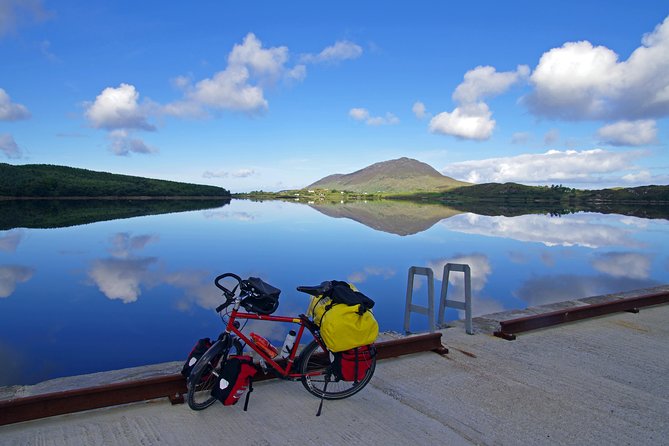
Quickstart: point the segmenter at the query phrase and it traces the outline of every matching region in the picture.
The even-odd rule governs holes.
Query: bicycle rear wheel
[[[305,347],[300,356],[300,371],[303,376],[302,383],[306,390],[318,397],[331,400],[347,398],[362,390],[370,380],[375,370],[376,358],[372,356],[370,366],[363,378],[359,382],[335,380],[332,370],[332,359],[331,355],[328,351],[324,351],[320,345],[314,340]],[[328,380],[327,387],[325,387],[326,379]]]
[[[190,408],[194,410],[202,410],[210,406],[216,401],[215,397],[211,395],[211,391],[216,382],[218,376],[227,358],[231,345],[237,355],[242,354],[242,347],[238,340],[230,341],[230,335],[226,333],[226,336],[214,343],[203,355],[195,365],[188,379],[188,384],[187,401]]]

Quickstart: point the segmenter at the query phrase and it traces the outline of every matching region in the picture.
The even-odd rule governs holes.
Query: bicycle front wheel
[[[376,358],[372,356],[370,366],[363,378],[359,382],[335,380],[332,370],[332,355],[326,350],[324,351],[320,345],[314,340],[305,347],[300,356],[300,369],[302,376],[302,383],[307,391],[320,398],[332,400],[350,397],[364,388],[370,380],[375,370]],[[327,384],[327,388],[325,387],[326,379],[328,380]]]
[[[210,406],[216,401],[215,397],[211,395],[211,391],[227,358],[230,347],[229,334],[228,337],[215,342],[203,355],[195,365],[188,379],[188,384],[187,401],[190,408],[194,410],[202,410]],[[232,344],[236,354],[240,355],[242,351],[242,346],[236,339]]]

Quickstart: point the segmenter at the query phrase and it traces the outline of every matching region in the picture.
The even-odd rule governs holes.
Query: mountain
[[[329,189],[371,193],[384,192],[396,193],[426,191],[438,192],[461,186],[465,186],[469,184],[443,175],[427,164],[413,159],[404,157],[397,159],[376,163],[355,172],[347,174],[336,174],[325,177],[308,186],[307,189]]]
[[[35,164],[21,165],[12,165],[0,162],[0,198],[39,197],[39,198],[104,197],[230,197],[229,191],[220,187],[200,185],[101,172],[63,166]]]

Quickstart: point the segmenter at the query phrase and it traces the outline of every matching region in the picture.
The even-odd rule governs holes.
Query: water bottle
[[[295,340],[296,336],[296,332],[294,330],[290,330],[286,336],[286,337],[278,357],[284,358],[288,358],[292,350]]]

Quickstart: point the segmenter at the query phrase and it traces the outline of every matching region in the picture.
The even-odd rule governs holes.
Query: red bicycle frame
[[[304,333],[305,327],[313,335],[315,340],[323,347],[322,342],[311,326],[312,324],[306,316],[302,315],[297,317],[262,315],[250,313],[241,312],[234,308],[230,315],[226,328],[226,332],[235,334],[260,356],[265,362],[284,378],[300,378],[305,375],[298,373],[291,373],[294,363],[300,341]],[[258,320],[291,323],[299,325],[299,329],[296,335],[295,341],[284,367],[260,349],[254,341],[248,337],[239,329],[234,324],[236,319]],[[314,372],[313,375],[317,375],[323,372]]]

